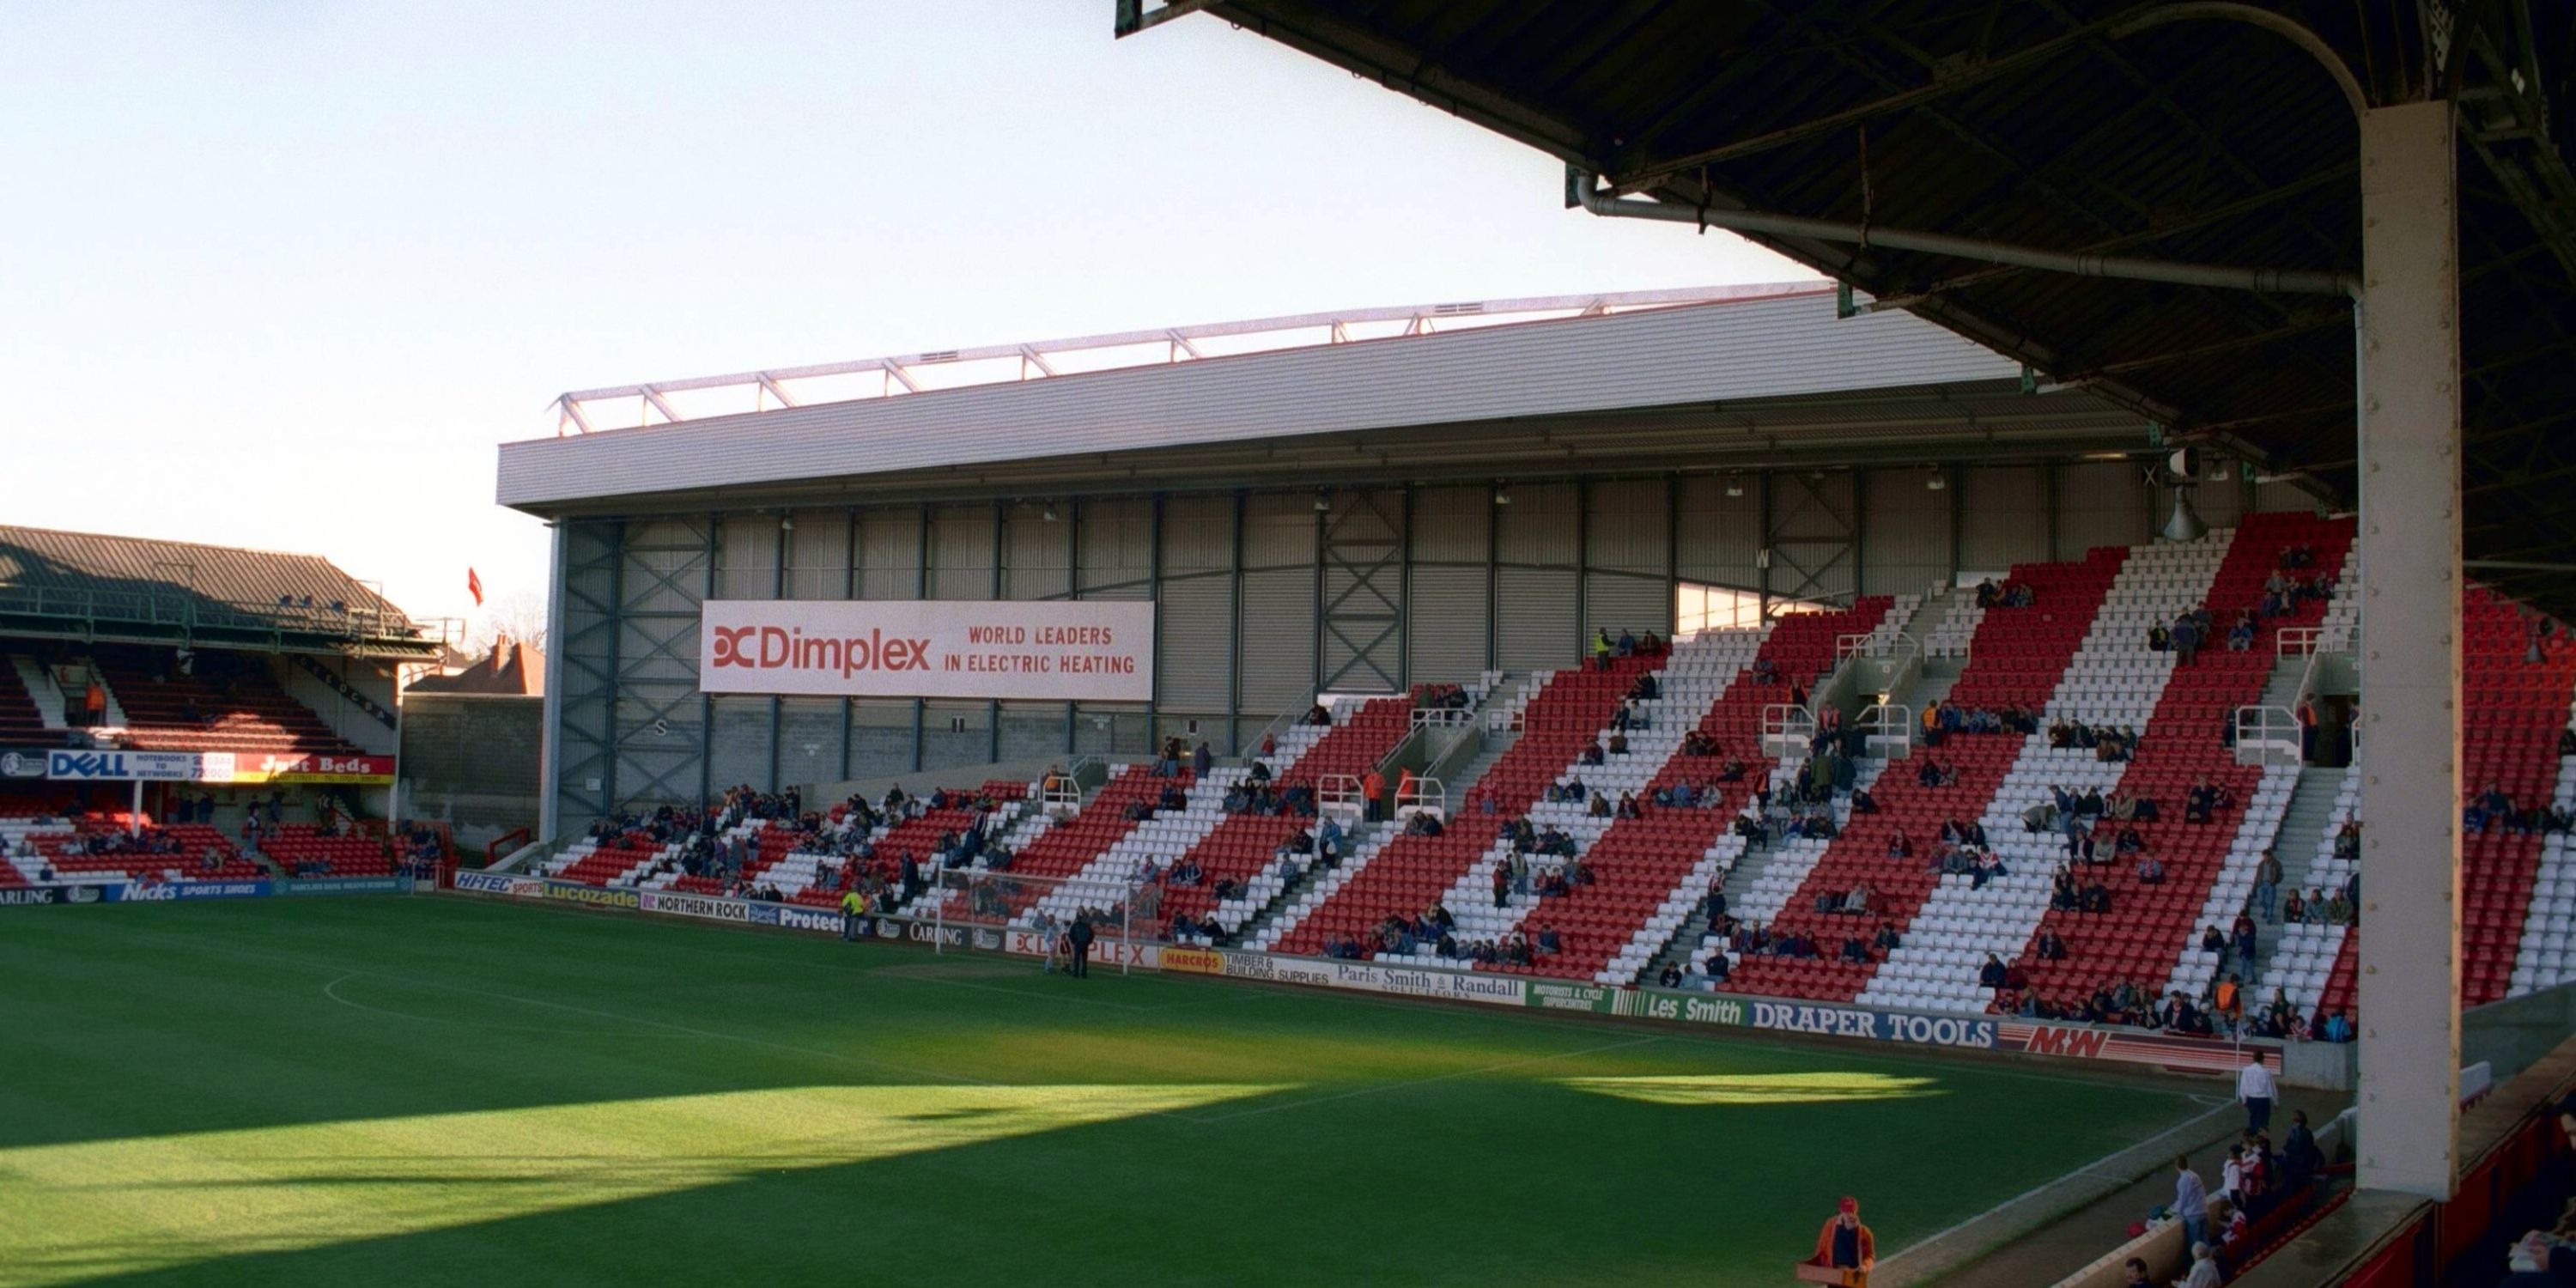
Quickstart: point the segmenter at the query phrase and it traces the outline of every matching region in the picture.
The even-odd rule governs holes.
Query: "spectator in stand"
[[[2283,1144],[2282,1155],[2283,1190],[2290,1192],[2306,1185],[2326,1159],[2311,1130],[2304,1110],[2292,1110],[2291,1126]]]
[[[1211,745],[1203,738],[1197,745],[1192,754],[1193,777],[1198,780],[1204,780],[1212,769],[1214,758]]]
[[[2007,976],[2007,968],[1997,955],[1990,952],[1979,972],[1979,987],[1989,989],[1999,989],[2003,987]]]
[[[2165,875],[2164,865],[2153,854],[2142,854],[2135,866],[2136,878],[2139,884],[2149,886],[2162,885]]]
[[[2201,639],[2199,627],[2189,614],[2177,614],[2169,633],[2169,640],[2178,666],[2188,666],[2195,660]]]
[[[2221,1269],[2217,1262],[2215,1248],[2204,1239],[2194,1239],[2192,1245],[2192,1263],[2186,1276],[2176,1282],[2177,1288],[2220,1288],[2224,1281]],[[2205,1230],[2207,1222],[2205,1215],[2200,1221]]]

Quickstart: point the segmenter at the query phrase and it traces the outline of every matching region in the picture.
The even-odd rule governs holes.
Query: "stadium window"
[[[1710,584],[1685,581],[1678,583],[1674,635],[1682,640],[1710,630],[1749,629],[1762,625],[1764,608],[1762,592]],[[1830,606],[1816,601],[1774,598],[1768,606],[1772,618],[1791,613],[1820,611]]]

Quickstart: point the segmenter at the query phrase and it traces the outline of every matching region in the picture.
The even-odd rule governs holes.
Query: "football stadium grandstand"
[[[0,1192],[67,1212],[118,1175],[164,1186],[102,1216],[16,1224],[0,1203],[0,1283],[856,1274],[1088,1283],[2490,1284],[2576,1258],[2576,177],[2556,139],[2576,12],[2492,4],[1113,0],[1118,36],[1224,20],[1564,161],[1567,217],[1665,221],[1754,239],[1821,276],[1767,284],[1372,308],[940,351],[571,391],[551,434],[503,444],[498,500],[550,524],[555,570],[542,658],[523,655],[510,696],[542,697],[534,826],[446,877],[455,897],[234,902],[29,918],[0,968],[91,988],[0,993],[10,1032],[139,1016],[28,1078]],[[385,872],[315,791],[231,848],[283,756],[370,764],[427,633],[325,565],[2,529],[0,731],[74,777],[113,754],[273,767],[260,790],[7,783],[11,886],[179,888]],[[240,1063],[296,1109],[222,1093],[173,1107],[153,1068]],[[97,608],[186,562],[195,606]],[[113,836],[140,833],[204,870],[138,866]],[[400,817],[384,793],[348,799],[353,820]]]
[[[0,530],[0,843],[0,893],[33,903],[106,898],[180,884],[383,880],[444,857],[445,833],[392,828],[398,749],[397,674],[441,659],[446,639],[407,618],[373,588],[317,557],[21,527]]]

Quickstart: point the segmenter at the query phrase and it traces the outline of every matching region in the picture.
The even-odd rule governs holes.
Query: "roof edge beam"
[[[1596,186],[1595,177],[1579,167],[1567,167],[1567,200],[1597,216],[1656,220],[1748,233],[1881,247],[2092,277],[2125,279],[2276,294],[2357,295],[2359,280],[2348,274],[2179,262],[2029,247],[1946,234],[1842,222],[1779,213],[1690,206],[1620,198]]]

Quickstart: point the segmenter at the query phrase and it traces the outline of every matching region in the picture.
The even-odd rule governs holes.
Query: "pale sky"
[[[0,14],[0,444],[10,469],[2,522],[321,553],[422,617],[470,615],[465,568],[477,567],[495,608],[544,596],[548,549],[542,524],[493,505],[495,444],[553,433],[549,400],[568,389],[890,354],[1351,307],[1804,278],[1810,273],[1728,236],[1565,211],[1553,160],[1202,14],[1114,42],[1111,0],[669,4],[18,3]]]

